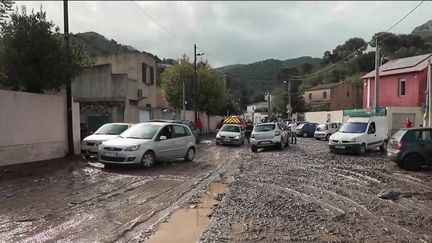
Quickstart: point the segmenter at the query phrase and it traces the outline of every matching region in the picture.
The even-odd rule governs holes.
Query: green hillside
[[[307,56],[284,60],[269,59],[248,64],[238,64],[221,67],[216,69],[226,75],[227,85],[230,90],[232,95],[247,102],[252,102],[262,100],[266,90],[282,87],[283,83],[279,80],[277,80],[277,75],[280,70],[284,68],[290,68],[294,67],[301,71],[303,63],[310,63],[312,66],[312,70],[318,69],[322,58],[315,58]]]
[[[134,52],[139,52],[138,50],[130,46],[124,45],[118,43],[112,39],[110,40],[103,36],[95,32],[86,32],[74,34],[72,38],[76,38],[83,41],[85,46],[86,50],[90,56],[96,56],[105,55],[118,54]]]

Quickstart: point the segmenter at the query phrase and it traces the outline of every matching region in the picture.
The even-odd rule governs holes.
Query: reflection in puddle
[[[210,219],[208,216],[211,212],[213,207],[219,203],[216,199],[221,195],[226,193],[228,189],[226,184],[220,183],[211,183],[209,186],[209,192],[202,197],[198,208],[194,208],[180,209],[174,212],[167,223],[162,223],[155,235],[149,238],[146,242],[154,243],[177,242],[190,242],[192,243],[197,241],[203,232],[207,229]]]

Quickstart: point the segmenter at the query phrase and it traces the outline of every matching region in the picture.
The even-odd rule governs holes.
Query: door
[[[381,145],[382,141],[379,141],[379,139],[376,132],[376,126],[375,122],[371,122],[368,127],[367,132],[367,148],[373,148]]]
[[[189,135],[184,126],[179,125],[175,125],[173,126],[174,134],[174,143],[175,147],[174,151],[175,155],[176,158],[180,158],[185,156],[187,151],[187,148],[190,138],[191,135]]]
[[[88,116],[87,121],[87,135],[94,133],[95,131],[103,125],[111,122],[111,117],[109,116]]]
[[[150,111],[148,110],[140,110],[139,115],[139,122],[145,122],[150,120]]]
[[[160,159],[167,159],[175,157],[175,143],[173,135],[173,130],[171,125],[167,125],[160,131],[155,140],[156,145],[155,146],[157,151],[156,152],[159,160]],[[164,135],[167,139],[161,139]]]
[[[424,130],[419,134],[418,141],[418,148],[420,152],[420,153],[427,161],[425,162],[432,163],[432,130],[427,129],[429,130]]]

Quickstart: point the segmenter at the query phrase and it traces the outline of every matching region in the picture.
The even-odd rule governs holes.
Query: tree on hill
[[[176,108],[182,108],[183,90],[183,82],[185,85],[186,109],[193,109],[193,95],[194,88],[193,84],[194,76],[194,69],[193,65],[185,55],[178,63],[171,67],[168,67],[161,75],[161,86],[166,98],[170,105]],[[205,62],[200,62],[197,68],[198,88],[197,105],[200,110],[204,110],[211,114],[216,114],[223,110],[227,101],[227,92],[224,83],[224,79],[222,75],[216,72]]]
[[[65,81],[77,75],[86,67],[91,65],[92,61],[87,55],[80,43],[72,41],[70,46],[71,54],[69,58],[65,44],[58,28],[52,22],[46,19],[46,14],[41,8],[37,13],[33,10],[28,15],[24,6],[19,14],[18,10],[11,14],[11,21],[6,23],[0,31],[0,82],[3,86],[18,90],[40,93],[46,90],[57,90],[63,85]]]

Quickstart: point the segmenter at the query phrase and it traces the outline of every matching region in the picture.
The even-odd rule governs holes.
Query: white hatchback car
[[[116,138],[123,132],[132,126],[132,124],[126,123],[107,123],[102,126],[92,134],[84,138],[81,143],[81,156],[86,159],[90,159],[92,157],[98,157],[98,149],[102,142],[112,139]]]
[[[276,147],[282,150],[287,146],[289,146],[289,139],[288,132],[282,128],[282,126],[278,123],[263,123],[255,126],[251,135],[251,148],[252,152],[257,152],[257,148],[272,147]]]
[[[122,134],[118,138],[104,142],[99,148],[99,161],[104,164],[140,164],[144,167],[151,167],[156,161],[183,158],[187,161],[192,161],[195,157],[196,147],[195,138],[188,126],[182,124],[178,124],[161,122],[149,122],[145,123],[140,123],[133,126]]]

